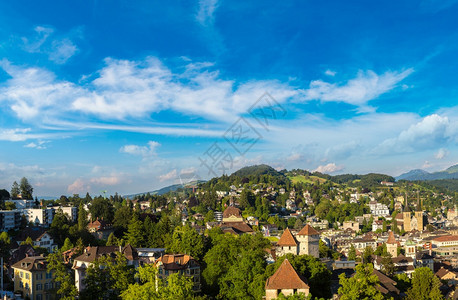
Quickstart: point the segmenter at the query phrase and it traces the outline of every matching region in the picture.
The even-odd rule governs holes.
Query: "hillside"
[[[396,178],[397,181],[402,180],[416,181],[419,180],[430,180],[453,179],[458,179],[458,164],[450,167],[442,171],[440,171],[432,173],[419,169],[412,170],[397,177]]]

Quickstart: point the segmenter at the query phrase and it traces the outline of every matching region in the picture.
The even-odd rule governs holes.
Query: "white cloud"
[[[440,148],[435,155],[435,158],[440,160],[446,157],[447,156],[449,152],[444,148]]]
[[[338,73],[334,71],[333,71],[329,69],[325,71],[325,75],[327,75],[333,77]]]
[[[49,59],[52,61],[56,62],[58,64],[62,64],[64,63],[78,52],[78,48],[70,39],[66,38],[65,39],[53,41],[52,45],[52,49],[53,49],[49,54]]]
[[[199,0],[199,8],[196,17],[196,19],[201,25],[205,26],[211,23],[213,23],[214,19],[214,13],[218,5],[218,0]]]
[[[68,193],[73,194],[82,194],[90,191],[90,186],[85,183],[82,179],[78,178],[72,184],[68,185],[67,190]]]
[[[437,114],[432,114],[424,118],[419,122],[410,126],[408,129],[401,132],[398,137],[384,140],[375,150],[376,152],[383,153],[397,152],[398,153],[420,151],[418,150],[432,149],[447,143],[456,135],[448,117],[443,117]]]
[[[344,169],[344,166],[338,166],[334,163],[328,163],[330,164],[322,165],[318,166],[313,172],[327,173],[333,173]]]
[[[178,170],[174,169],[173,170],[165,174],[158,176],[160,182],[168,181],[169,180],[176,179],[177,177],[177,171]]]
[[[121,146],[120,152],[126,153],[134,155],[139,155],[143,157],[144,158],[153,156],[157,155],[156,152],[157,146],[158,148],[161,144],[155,141],[149,141],[146,146],[130,145],[126,145],[122,147]]]
[[[356,78],[350,80],[343,84],[330,83],[320,80],[315,80],[310,83],[309,89],[304,91],[304,95],[307,100],[319,100],[325,102],[343,102],[358,106],[365,106],[369,101],[377,98],[381,95],[391,90],[396,87],[398,83],[404,79],[412,73],[414,69],[410,68],[402,72],[396,72],[388,71],[380,75],[379,75],[372,71],[360,71]]]

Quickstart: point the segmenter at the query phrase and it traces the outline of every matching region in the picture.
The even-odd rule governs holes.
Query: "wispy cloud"
[[[379,75],[372,71],[360,71],[355,79],[351,79],[344,83],[331,83],[320,80],[315,80],[311,82],[309,88],[304,91],[305,100],[319,100],[325,102],[342,102],[361,107],[367,106],[368,102],[377,98],[381,95],[391,90],[397,86],[397,84],[411,74],[414,70],[410,68],[402,72],[388,71],[380,75]]]
[[[24,147],[29,148],[33,148],[41,150],[46,149],[46,147],[45,143],[48,143],[45,141],[37,141],[36,143],[34,142],[29,143],[24,146]]]
[[[165,174],[161,175],[158,176],[159,181],[162,182],[172,180],[177,178],[177,171],[178,170],[174,169],[173,170]]]
[[[440,148],[435,155],[435,158],[440,160],[446,157],[449,153],[449,151],[448,150],[444,148]]]
[[[199,6],[198,11],[196,15],[196,19],[201,25],[205,26],[214,22],[214,13],[218,5],[218,0],[200,0],[199,2]]]
[[[75,55],[79,50],[78,48],[70,38],[66,37],[61,37],[55,36],[55,31],[52,27],[44,26],[37,26],[34,28],[35,34],[33,37],[22,37],[23,47],[24,50],[30,53],[41,53],[47,55],[48,59],[58,64],[62,64],[66,63],[68,59]]]

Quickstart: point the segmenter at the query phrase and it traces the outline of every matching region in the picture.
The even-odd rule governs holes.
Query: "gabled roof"
[[[319,235],[319,233],[312,227],[308,224],[306,224],[298,234],[299,235]]]
[[[297,240],[295,238],[292,234],[288,227],[283,233],[278,242],[277,241],[277,246],[297,246],[298,244]]]
[[[167,270],[180,270],[188,268],[190,263],[192,262],[197,265],[199,265],[198,264],[192,256],[184,254],[168,254],[159,258],[156,262],[156,264],[162,263],[164,269]]]
[[[306,282],[306,279],[299,275],[294,269],[288,260],[289,259],[285,259],[276,272],[272,276],[267,279],[265,289],[267,290],[290,289],[310,289]]]
[[[442,236],[436,237],[432,240],[438,242],[454,241],[458,241],[458,235],[445,235],[447,236]]]
[[[226,208],[223,213],[223,218],[229,218],[230,216],[241,217],[242,217],[241,210],[233,206],[230,206]]]
[[[388,239],[386,243],[389,244],[397,244],[393,231],[390,231],[389,234]]]
[[[379,289],[383,294],[387,294],[389,292],[397,294],[401,293],[399,292],[401,291],[394,286],[397,284],[396,281],[393,280],[384,274],[379,271],[374,269],[373,274],[377,276],[379,280],[381,289]]]
[[[11,267],[14,268],[29,271],[46,271],[47,269],[47,259],[41,256],[34,256],[32,257],[27,257],[16,263]]]

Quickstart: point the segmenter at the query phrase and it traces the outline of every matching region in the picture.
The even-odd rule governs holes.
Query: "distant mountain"
[[[403,174],[395,178],[397,181],[402,180],[425,180],[422,178],[424,178],[431,174],[430,173],[426,171],[419,169],[415,169]]]
[[[402,180],[416,181],[417,180],[430,180],[453,179],[458,179],[458,164],[450,167],[445,170],[437,172],[431,173],[428,172],[423,170],[418,169],[410,171],[406,173],[402,174],[396,178],[397,181]]]
[[[197,184],[206,182],[203,180],[200,180],[191,182],[187,183],[183,184],[185,185],[180,184],[176,184],[164,187],[160,189],[152,191],[142,193],[127,195],[123,196],[131,199],[139,195],[145,195],[149,193],[152,195],[162,195],[167,193],[170,192],[176,191],[181,188],[188,188],[191,186],[197,185]]]

